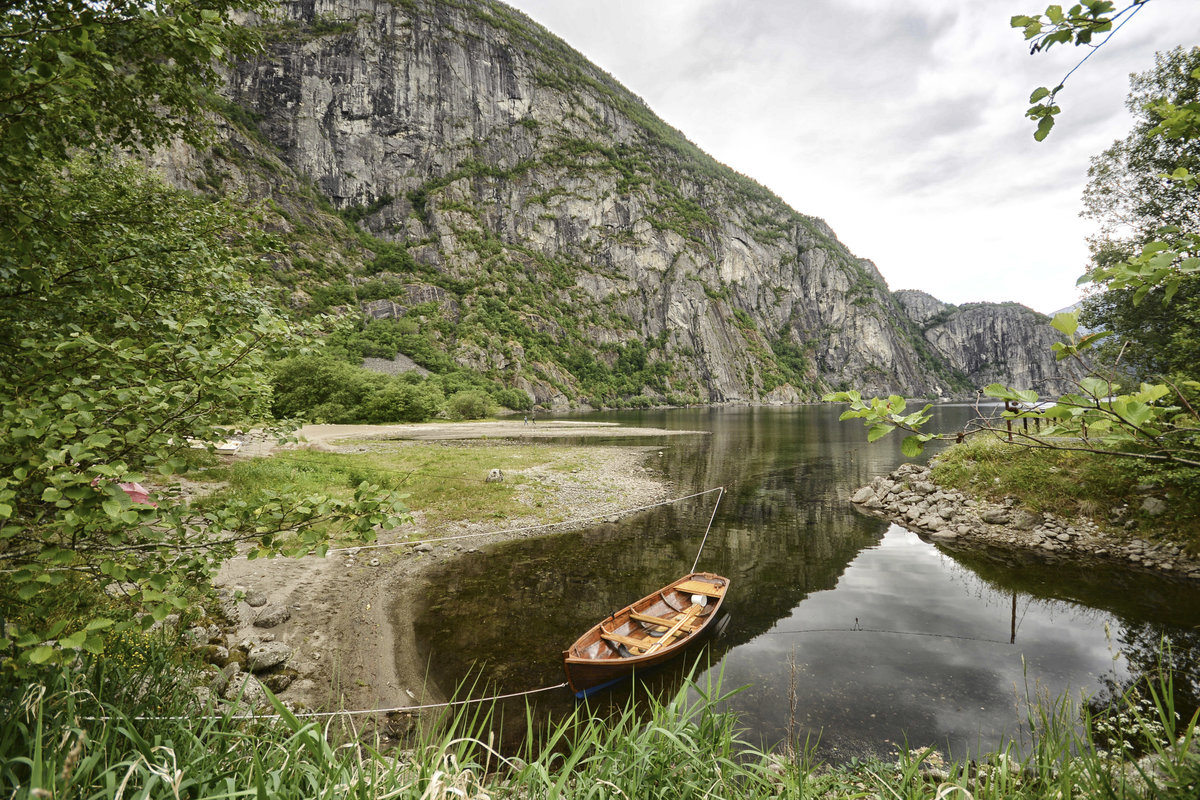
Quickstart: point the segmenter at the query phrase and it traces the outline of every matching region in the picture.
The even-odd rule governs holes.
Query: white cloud
[[[1088,160],[1127,130],[1127,74],[1151,67],[1154,51],[1200,43],[1200,4],[1190,0],[1154,0],[1071,78],[1060,99],[1064,114],[1046,143],[1032,141],[1033,125],[1022,116],[1034,87],[1056,84],[1087,52],[1064,46],[1030,58],[1019,33],[1008,26],[1011,15],[1041,10],[1032,0],[969,2],[958,0],[815,0],[799,3],[788,0],[621,0],[599,3],[576,0],[510,0],[512,4],[552,30],[646,100],[657,113],[717,159],[765,184],[798,210],[825,219],[856,254],[873,260],[893,288],[920,288],[948,302],[1017,300],[1047,313],[1076,300],[1075,280],[1085,267],[1088,224],[1078,217]]]

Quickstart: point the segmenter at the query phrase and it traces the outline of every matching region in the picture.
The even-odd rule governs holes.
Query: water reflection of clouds
[[[1013,621],[1013,594],[993,587],[920,538],[893,525],[878,544],[860,551],[831,589],[813,592],[767,633],[733,650],[726,661],[726,676],[738,684],[787,677],[793,652],[799,678],[795,692],[798,720],[813,729],[836,728],[839,741],[878,742],[906,737],[911,743],[949,743],[954,750],[998,744],[1000,737],[1016,735],[1027,679],[1030,692],[1045,689],[1051,693],[1098,688],[1093,679],[1080,686],[1080,677],[1104,672],[1112,659],[1103,624],[1111,615],[1017,593],[1018,641],[1009,643]],[[769,728],[786,729],[789,704],[752,690],[746,702],[758,713],[784,717]]]

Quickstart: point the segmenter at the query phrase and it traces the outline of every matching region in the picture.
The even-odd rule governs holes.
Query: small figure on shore
[[[523,425],[527,425],[529,424],[529,420],[528,415],[524,415],[523,420]]]

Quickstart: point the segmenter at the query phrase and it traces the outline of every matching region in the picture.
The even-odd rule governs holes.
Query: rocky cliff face
[[[928,315],[908,313],[904,294],[892,295],[873,263],[851,255],[821,220],[795,212],[759,185],[719,165],[655,116],[641,101],[561,41],[509,7],[490,0],[300,0],[281,4],[279,17],[256,21],[268,32],[268,52],[230,74],[227,96],[252,113],[283,161],[372,234],[403,248],[395,273],[350,275],[372,297],[362,307],[374,319],[401,318],[420,306],[420,323],[448,331],[439,341],[456,360],[526,390],[541,402],[562,405],[580,400],[609,374],[637,375],[649,397],[713,401],[798,401],[839,386],[926,396],[964,392],[979,374],[1010,382],[1045,373],[1035,361],[1013,360],[1014,350],[1045,358],[1025,316],[978,307],[921,334]]]
[[[908,316],[920,329],[924,339],[955,372],[964,375],[969,386],[983,387],[996,382],[1015,387],[1036,389],[1042,395],[1058,394],[1072,389],[1068,382],[1080,376],[1073,362],[1057,363],[1050,347],[1061,338],[1050,325],[1047,317],[1017,303],[949,305],[921,291],[902,290],[895,293],[895,297]]]

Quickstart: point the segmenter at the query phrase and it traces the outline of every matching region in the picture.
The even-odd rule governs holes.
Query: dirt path
[[[415,634],[404,611],[424,589],[428,569],[467,552],[523,535],[502,531],[537,523],[537,518],[507,519],[492,523],[468,523],[428,532],[418,512],[413,526],[394,534],[380,534],[380,546],[417,536],[472,535],[458,541],[334,552],[323,558],[228,561],[217,576],[217,586],[263,593],[271,606],[286,606],[292,613],[290,619],[267,631],[250,625],[256,610],[244,602],[238,604],[238,630],[228,637],[232,642],[282,641],[294,649],[289,665],[301,675],[280,697],[307,708],[382,708],[445,700],[425,693],[427,665],[421,662]],[[571,450],[572,463],[583,465],[569,473],[553,469],[553,463],[522,471],[523,478],[538,485],[543,508],[572,520],[611,515],[673,497],[672,489],[644,467],[647,459],[657,456],[657,447],[583,446]],[[584,423],[542,420],[530,425],[520,421],[379,426],[313,425],[298,431],[302,441],[285,448],[306,447],[330,451],[349,450],[364,439],[481,440],[594,436],[660,436],[695,432],[623,427],[608,423]],[[275,444],[259,443],[243,447],[240,457],[267,455],[279,448]]]

